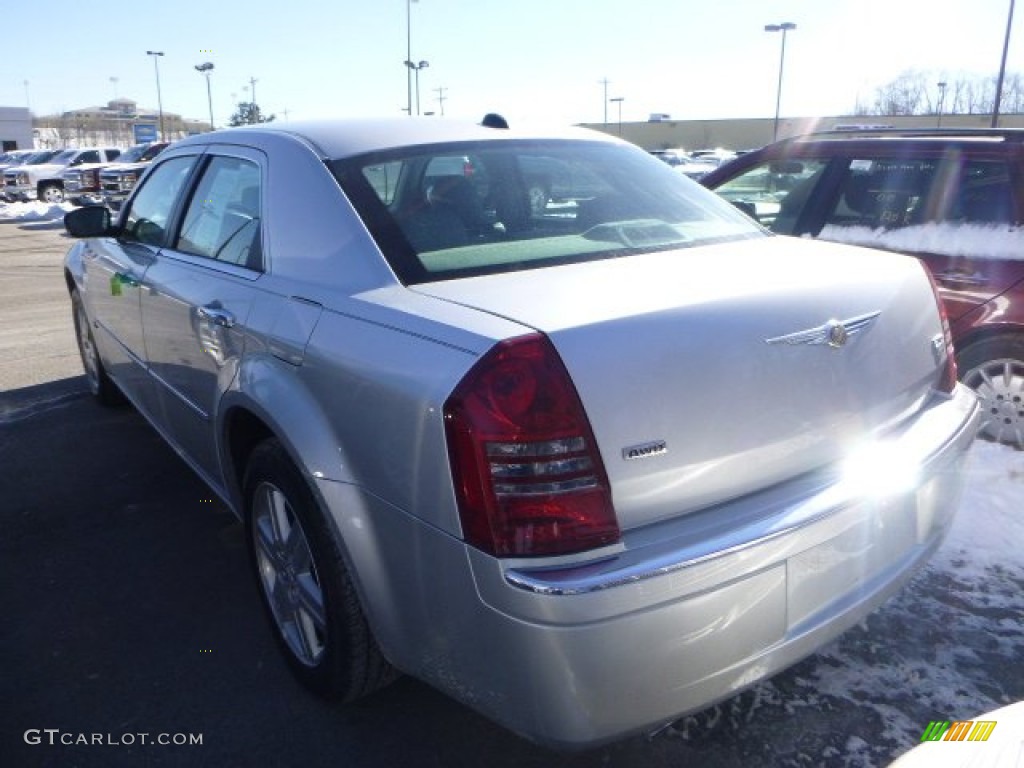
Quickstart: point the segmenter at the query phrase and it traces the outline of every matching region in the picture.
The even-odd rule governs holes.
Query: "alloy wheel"
[[[270,482],[264,481],[257,487],[254,495],[252,533],[260,581],[276,624],[290,650],[298,661],[307,666],[316,666],[325,651],[327,635],[323,593],[316,565],[303,528],[288,499],[282,491]]]
[[[981,433],[994,440],[1019,447],[1024,447],[1024,361],[1004,358],[988,361],[969,370],[963,376],[963,382],[977,393],[980,400],[984,422]]]

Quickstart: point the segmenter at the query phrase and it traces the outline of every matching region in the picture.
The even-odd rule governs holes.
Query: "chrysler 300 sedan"
[[[950,527],[962,486],[962,463],[979,424],[975,396],[958,382],[947,324],[923,265],[907,256],[771,235],[727,203],[636,147],[580,128],[543,131],[408,118],[396,121],[289,123],[221,131],[176,142],[155,160],[117,217],[100,207],[72,211],[64,221],[76,241],[65,258],[65,273],[81,353],[92,391],[103,404],[127,398],[245,523],[255,578],[285,658],[299,679],[323,696],[353,701],[404,673],[416,676],[530,739],[564,749],[593,745],[651,728],[729,696],[805,657],[878,606],[931,554]],[[542,202],[531,198],[528,185],[544,167],[558,170]]]

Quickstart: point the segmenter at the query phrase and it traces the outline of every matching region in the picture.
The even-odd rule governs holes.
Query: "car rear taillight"
[[[498,343],[474,365],[445,403],[444,414],[453,481],[465,538],[471,544],[495,556],[535,556],[573,553],[616,542],[621,536],[612,505],[608,480],[581,401],[558,354],[546,335],[533,334]]]
[[[922,265],[929,279],[935,299],[939,309],[942,331],[941,349],[936,350],[943,356],[942,366],[936,386],[937,390],[947,393],[952,393],[957,383],[957,369],[952,335],[945,306],[940,295],[937,284],[929,269]],[[936,343],[940,343],[937,338]]]

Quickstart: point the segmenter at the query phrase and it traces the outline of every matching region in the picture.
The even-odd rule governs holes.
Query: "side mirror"
[[[111,225],[111,212],[104,206],[87,206],[67,212],[64,217],[64,225],[67,232],[71,237],[82,238],[107,236],[113,234],[113,229]]]

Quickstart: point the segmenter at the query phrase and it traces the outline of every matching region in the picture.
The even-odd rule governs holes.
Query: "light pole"
[[[610,81],[606,77],[599,81],[603,86],[604,95],[603,104],[603,124],[607,127],[608,119],[608,104],[609,100],[608,95],[608,86]]]
[[[411,3],[419,0],[406,0],[407,10],[407,55],[405,60],[405,64],[407,68],[407,105],[406,109],[407,115],[412,116],[412,72],[413,68],[411,64],[412,60],[411,49]]]
[[[618,107],[618,133],[621,137],[622,131],[622,102],[624,101],[624,97],[614,97],[607,100],[613,103],[617,103]]]
[[[424,60],[415,63],[410,60],[406,60],[405,65],[409,68],[410,72],[415,71],[416,110],[416,114],[420,116],[420,98],[419,75],[420,70],[429,66],[429,62]]]
[[[780,24],[773,24],[765,25],[764,30],[768,32],[782,32],[781,52],[780,57],[777,92],[775,115],[773,129],[773,141],[776,141],[778,137],[778,131],[784,66],[786,37],[787,32],[796,29],[796,23],[784,22]]]
[[[1001,101],[1002,90],[1005,73],[1006,62],[1014,12],[1015,0],[1010,0],[1004,43],[1000,67],[997,80],[995,97],[991,122],[991,127],[994,128],[998,127],[998,123]]]
[[[164,128],[164,118],[162,106],[162,99],[160,85],[158,62],[159,58],[164,56],[164,52],[160,51],[150,51],[146,54],[153,57],[156,79],[157,90],[160,133],[161,141],[166,139]]]
[[[207,89],[210,124],[210,131],[215,130],[212,106],[212,99],[210,81],[210,74],[214,67],[213,62],[205,62],[194,67],[200,73],[205,76]]]
[[[258,80],[251,76],[249,82],[251,86],[251,106],[249,118],[249,123],[255,123],[259,122],[258,117],[258,107],[256,101],[256,84]]]
[[[939,90],[939,98],[937,110],[938,113],[937,118],[937,127],[941,127],[944,104],[944,100],[947,86],[947,82],[941,81],[937,83]]]

